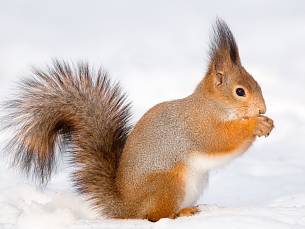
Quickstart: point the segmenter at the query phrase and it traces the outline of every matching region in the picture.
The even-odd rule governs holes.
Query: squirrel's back
[[[183,153],[188,147],[187,143],[189,143],[186,130],[188,128],[184,122],[184,116],[181,110],[184,99],[165,102],[158,104],[145,113],[143,117],[139,120],[130,134],[124,148],[124,152],[120,161],[121,165],[119,168],[119,180],[135,187],[132,183],[136,181],[135,179],[125,179],[125,175],[133,174],[137,177],[144,176],[145,174],[154,171],[170,169],[176,162],[183,159]]]

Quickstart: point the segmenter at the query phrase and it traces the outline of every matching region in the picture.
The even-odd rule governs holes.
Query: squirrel
[[[244,153],[258,136],[268,136],[274,127],[272,119],[265,116],[266,107],[260,86],[241,64],[238,48],[234,36],[226,23],[221,19],[217,19],[213,29],[213,36],[211,40],[208,67],[205,75],[192,94],[184,98],[160,103],[149,110],[143,116],[133,127],[130,123],[131,113],[131,105],[118,83],[112,83],[107,73],[101,70],[95,71],[86,62],[75,65],[67,62],[55,60],[47,70],[34,70],[32,78],[23,80],[17,98],[7,101],[5,106],[7,126],[16,132],[5,149],[14,157],[13,164],[21,168],[27,175],[33,175],[42,185],[47,183],[56,167],[57,154],[67,152],[69,156],[69,161],[75,170],[72,175],[73,184],[77,191],[87,197],[93,206],[101,215],[111,218],[136,218],[157,221],[162,218],[173,218],[192,215],[200,211],[195,203],[208,184],[209,171],[225,164]]]

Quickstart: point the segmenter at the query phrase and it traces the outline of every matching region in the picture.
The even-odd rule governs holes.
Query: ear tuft
[[[209,56],[210,54],[210,61],[212,65],[213,63],[216,67],[218,66],[222,67],[224,64],[229,62],[233,64],[240,65],[240,59],[237,45],[234,37],[230,29],[226,23],[222,19],[218,18],[217,17],[215,25],[213,27],[213,36],[211,40],[210,49]]]

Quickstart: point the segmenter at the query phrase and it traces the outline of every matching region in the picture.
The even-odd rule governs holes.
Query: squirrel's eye
[[[246,94],[244,89],[242,88],[237,88],[236,90],[236,94],[239,96],[245,96]]]

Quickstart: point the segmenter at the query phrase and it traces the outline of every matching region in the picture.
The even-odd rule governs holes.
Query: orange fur
[[[215,128],[213,134],[216,140],[208,142],[210,144],[206,144],[204,149],[207,154],[218,156],[232,153],[235,151],[243,147],[247,148],[246,144],[252,142],[255,137],[254,131],[256,127],[256,118],[250,118],[248,119],[244,119],[228,121],[215,124]]]
[[[174,168],[168,172],[156,173],[151,175],[148,180],[147,184],[156,188],[153,193],[150,194],[148,198],[148,203],[152,205],[147,208],[149,208],[147,216],[147,219],[151,221],[157,221],[161,218],[174,218],[178,209],[178,204],[181,200],[183,196],[183,187],[185,176],[185,165],[179,164]]]

